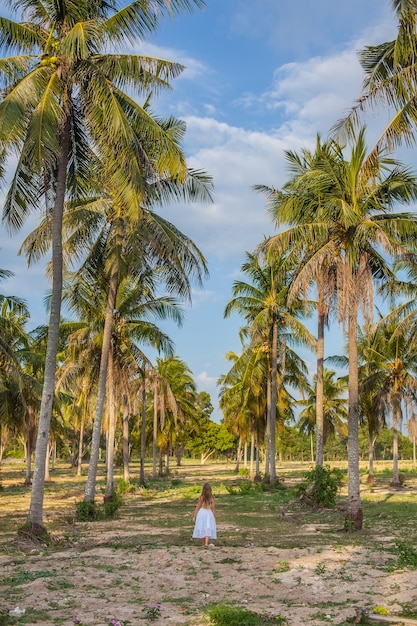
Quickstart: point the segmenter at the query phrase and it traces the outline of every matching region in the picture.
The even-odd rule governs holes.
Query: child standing
[[[207,549],[209,545],[209,539],[217,539],[216,520],[216,516],[215,499],[212,493],[211,487],[209,483],[205,483],[202,488],[202,492],[198,500],[194,513],[193,519],[195,525],[192,537],[201,539],[205,549]]]

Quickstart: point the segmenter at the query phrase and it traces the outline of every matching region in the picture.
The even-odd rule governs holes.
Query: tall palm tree
[[[332,152],[332,142],[323,142],[318,134],[314,152],[304,149],[299,154],[292,151],[286,151],[285,156],[291,177],[281,190],[257,184],[254,189],[267,197],[269,211],[278,229],[283,225],[301,226],[312,222],[320,208],[322,200],[322,189],[317,195],[317,186],[314,182],[314,177],[320,170],[320,162]],[[324,357],[325,351],[324,334],[334,303],[336,290],[335,277],[335,264],[326,259],[322,266],[316,265],[314,274],[304,274],[301,281],[296,270],[289,292],[289,299],[300,293],[307,295],[312,284],[316,283],[317,293],[316,398],[316,465],[321,466],[323,463],[324,447]],[[293,240],[293,249],[290,256],[292,262],[301,267],[310,259],[314,258],[316,247],[313,241],[300,237],[297,241]],[[299,260],[293,260],[294,255]]]
[[[225,309],[225,318],[233,311],[240,313],[248,324],[248,333],[254,337],[262,337],[265,351],[270,354],[270,367],[268,375],[270,386],[269,430],[267,427],[270,470],[270,482],[276,482],[276,458],[275,450],[277,406],[278,397],[286,375],[286,363],[287,347],[293,343],[314,347],[315,340],[299,319],[309,313],[309,305],[305,300],[295,299],[289,307],[287,299],[289,286],[292,277],[286,265],[286,259],[283,255],[269,263],[267,259],[263,265],[255,254],[246,253],[247,260],[242,266],[242,271],[249,275],[251,282],[235,281],[233,287],[233,297],[228,303]],[[278,373],[278,355],[280,355],[280,370]]]
[[[291,227],[270,238],[270,248],[280,254],[285,250],[290,250],[302,237],[313,246],[314,254],[302,263],[298,275],[300,281],[311,275],[317,275],[319,267],[335,265],[336,278],[338,287],[338,318],[346,322],[348,346],[349,372],[348,395],[348,466],[349,476],[347,522],[361,529],[363,516],[360,498],[358,431],[359,425],[358,366],[357,329],[359,312],[361,308],[366,318],[372,319],[373,289],[375,283],[389,282],[394,276],[389,260],[404,253],[415,244],[417,233],[417,215],[409,213],[392,213],[394,203],[408,204],[417,197],[417,186],[414,174],[402,164],[381,152],[373,153],[368,159],[365,141],[365,132],[362,128],[352,145],[350,159],[345,159],[344,150],[334,142],[332,153],[322,159],[319,169],[313,177],[317,186],[316,196],[322,191],[323,199],[320,209],[311,222]]]
[[[28,521],[33,532],[43,534],[44,473],[52,406],[60,317],[62,282],[61,229],[66,196],[83,195],[89,180],[89,159],[93,147],[109,165],[108,173],[123,205],[129,204],[133,212],[140,214],[142,193],[145,179],[156,174],[168,166],[181,177],[184,170],[184,158],[181,150],[173,149],[169,134],[152,118],[147,109],[136,102],[122,89],[126,87],[146,100],[155,89],[168,87],[168,81],[182,71],[182,66],[167,61],[130,54],[101,54],[100,50],[122,45],[143,37],[155,31],[163,15],[203,6],[202,0],[154,0],[136,1],[118,10],[116,3],[99,0],[76,2],[65,0],[59,3],[39,0],[15,1],[10,4],[15,11],[23,8],[23,19],[20,23],[4,17],[0,17],[0,46],[6,53],[18,51],[22,54],[1,59],[4,88],[0,106],[0,174],[4,174],[4,162],[18,148],[20,155],[4,208],[4,218],[11,228],[19,228],[29,211],[38,207],[39,197],[43,197],[46,208],[53,211],[52,263],[53,269],[51,308],[43,392],[37,440],[34,477]],[[151,136],[160,149],[160,159],[144,167],[139,128],[143,135]]]

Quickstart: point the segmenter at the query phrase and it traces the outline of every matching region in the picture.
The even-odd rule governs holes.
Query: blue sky
[[[332,0],[208,0],[206,9],[164,21],[157,35],[135,48],[137,52],[159,56],[183,63],[187,68],[173,83],[173,89],[154,101],[153,110],[161,115],[172,114],[185,120],[187,125],[184,147],[190,166],[207,171],[214,179],[214,202],[210,205],[177,205],[164,209],[162,214],[195,241],[208,260],[210,276],[202,289],[194,289],[192,307],[186,307],[185,322],[180,330],[169,324],[163,326],[175,342],[177,355],[190,366],[200,390],[208,390],[217,409],[216,380],[230,368],[224,357],[227,351],[241,352],[238,331],[242,321],[236,315],[225,320],[223,314],[246,251],[252,251],[264,236],[273,234],[273,227],[266,213],[264,198],[251,190],[254,184],[263,184],[279,187],[287,178],[283,151],[313,146],[317,132],[324,136],[360,94],[362,78],[356,52],[364,46],[394,38],[397,26],[388,0],[351,0],[337,3]],[[0,228],[0,268],[14,271],[15,277],[1,283],[0,293],[18,295],[28,301],[35,326],[47,321],[43,300],[47,284],[44,278],[44,262],[29,269],[17,252],[25,234],[37,221],[33,216],[24,231],[11,238]],[[376,132],[376,120],[369,120],[369,147]],[[314,358],[311,354],[311,371],[314,371]],[[214,420],[221,416],[216,409]]]

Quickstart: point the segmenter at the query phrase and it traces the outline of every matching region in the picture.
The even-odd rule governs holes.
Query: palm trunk
[[[267,376],[267,410],[266,423],[265,444],[266,442],[265,451],[265,480],[269,479],[270,475],[270,459],[271,437],[271,381],[270,376]]]
[[[68,114],[61,135],[61,150],[58,165],[56,181],[55,199],[53,211],[52,236],[52,291],[46,353],[43,388],[36,444],[34,470],[32,485],[30,506],[28,514],[27,525],[31,527],[33,534],[43,535],[45,531],[43,519],[44,488],[46,459],[55,386],[56,359],[57,355],[59,335],[62,293],[62,269],[63,265],[62,252],[62,224],[65,201],[67,170],[70,144],[70,119]]]
[[[83,410],[83,414],[81,420],[79,436],[78,458],[77,465],[77,476],[81,476],[82,474],[82,467],[83,449],[84,429],[85,411],[85,407]]]
[[[361,506],[360,493],[359,452],[359,418],[358,385],[358,361],[357,338],[357,295],[352,293],[348,319],[348,347],[349,369],[348,396],[348,506],[346,516],[346,526],[352,525],[357,529],[362,529],[363,513]]]
[[[109,399],[108,403],[109,417],[108,440],[107,451],[107,472],[106,483],[105,502],[113,500],[114,488],[114,468],[115,446],[116,418],[115,380],[114,379],[114,362],[112,348],[109,353],[108,370],[108,383]]]
[[[400,393],[395,389],[392,394],[391,398],[393,410],[393,477],[391,483],[392,487],[398,487],[402,485],[399,478],[398,453],[398,426],[400,422],[401,416],[401,400]]]
[[[90,460],[87,479],[84,498],[84,502],[94,502],[99,454],[102,418],[106,393],[107,374],[113,324],[113,314],[115,306],[118,283],[118,270],[117,265],[114,265],[111,275],[104,327],[99,376],[96,406],[93,428]]]
[[[277,402],[277,370],[278,348],[278,328],[277,321],[275,319],[272,325],[272,338],[271,361],[271,408],[270,431],[270,483],[273,484],[276,482],[276,424]]]
[[[152,451],[153,469],[152,473],[154,479],[157,475],[156,463],[157,449],[157,436],[158,414],[158,405],[157,401],[158,395],[157,387],[158,383],[155,377],[154,388],[154,395],[153,418],[153,434]]]
[[[237,474],[239,471],[240,467],[241,453],[242,437],[240,434],[238,440],[237,453],[235,471]]]
[[[255,434],[253,430],[251,432],[251,437],[250,458],[250,479],[253,480],[254,476],[254,464],[255,444]]]
[[[142,397],[141,408],[141,447],[140,470],[140,484],[143,485],[145,484],[145,466],[146,444],[146,391],[145,368],[143,371],[143,378],[141,390]]]
[[[322,280],[318,280],[318,327],[317,350],[317,364],[316,403],[316,466],[322,466],[324,461],[324,372],[324,333],[325,319],[324,286]]]
[[[130,458],[129,449],[129,402],[128,398],[127,389],[123,394],[123,415],[122,438],[122,444],[123,466],[123,476],[125,481],[128,482],[130,481],[129,463]]]
[[[374,442],[373,438],[370,433],[369,438],[369,454],[368,456],[369,460],[368,477],[367,481],[369,484],[373,484],[375,479],[374,478]]]

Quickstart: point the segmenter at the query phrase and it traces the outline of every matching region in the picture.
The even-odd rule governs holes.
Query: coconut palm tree
[[[335,379],[336,374],[333,370],[329,370],[325,368],[323,374],[324,385],[323,404],[323,415],[324,419],[323,438],[323,443],[325,446],[328,437],[338,432],[345,434],[347,415],[347,396],[346,398],[347,385],[346,381],[342,378]],[[311,433],[315,431],[316,425],[316,417],[317,385],[314,379],[313,384],[306,399],[299,401],[300,405],[306,407],[299,413],[298,424],[299,429],[303,432]]]
[[[52,407],[61,304],[62,276],[61,232],[65,198],[69,196],[82,196],[88,186],[92,149],[96,150],[108,164],[108,174],[123,205],[140,215],[144,181],[169,167],[181,177],[186,168],[181,150],[173,148],[171,138],[152,117],[147,109],[132,99],[130,93],[138,94],[145,102],[156,89],[168,87],[168,81],[182,71],[182,66],[163,60],[131,54],[102,54],[101,50],[123,45],[154,32],[162,16],[204,5],[201,0],[156,0],[136,1],[118,10],[116,3],[99,0],[76,2],[69,0],[54,4],[48,0],[30,0],[24,3],[17,0],[11,3],[13,11],[23,8],[22,22],[0,17],[0,46],[4,52],[21,53],[0,60],[4,87],[0,103],[0,174],[4,174],[4,165],[10,154],[19,151],[19,157],[4,208],[4,219],[11,228],[20,228],[28,212],[39,207],[39,198],[43,196],[45,208],[53,212],[52,260],[53,272],[49,330],[43,391],[37,441],[34,477],[28,520],[28,524],[35,533],[44,534],[43,517],[44,484],[43,480]],[[154,139],[160,150],[160,160],[143,166],[144,156],[139,139],[140,133]],[[129,94],[123,91],[127,86]]]
[[[417,188],[415,176],[408,168],[381,152],[374,153],[368,159],[365,141],[365,132],[362,128],[352,145],[350,157],[346,160],[343,148],[334,143],[332,153],[322,159],[317,173],[312,177],[317,183],[316,198],[321,189],[323,198],[320,209],[311,222],[291,227],[271,237],[269,244],[271,251],[276,250],[278,256],[284,250],[290,250],[302,237],[313,245],[314,255],[302,261],[298,274],[298,279],[308,281],[309,277],[317,274],[320,267],[335,265],[339,321],[346,321],[349,366],[348,401],[348,468],[349,476],[347,522],[361,529],[363,516],[360,498],[358,431],[359,423],[358,366],[357,327],[360,308],[367,319],[372,319],[373,289],[375,283],[389,282],[394,276],[389,260],[406,253],[415,244],[417,232],[417,216],[410,213],[392,213],[394,203],[408,204],[416,198]]]
[[[376,412],[386,421],[387,414],[392,415],[393,427],[393,471],[392,486],[399,487],[401,483],[399,478],[398,455],[398,432],[402,419],[402,406],[405,401],[416,403],[417,399],[417,347],[415,341],[411,340],[410,332],[398,332],[399,320],[396,315],[391,314],[379,321],[374,330],[372,341],[362,351],[362,356],[369,364],[369,376],[362,384],[364,391],[372,390]]]
[[[276,470],[275,449],[277,405],[278,397],[286,375],[286,365],[287,349],[292,342],[307,346],[314,346],[315,340],[299,319],[309,313],[309,305],[305,300],[297,299],[289,306],[287,301],[289,285],[292,277],[287,268],[285,255],[270,262],[261,263],[258,256],[246,252],[246,261],[240,269],[250,277],[251,282],[235,281],[233,285],[233,297],[228,303],[225,309],[225,318],[235,311],[242,315],[248,324],[248,334],[254,337],[262,337],[264,350],[270,354],[270,368],[268,376],[271,385],[270,390],[269,428],[267,432],[269,439],[267,446],[270,456],[270,482],[276,482]],[[280,356],[280,371],[278,374],[278,356]]]
[[[317,186],[314,182],[314,176],[319,173],[321,160],[332,153],[332,142],[323,142],[318,134],[314,153],[304,148],[299,154],[292,151],[286,151],[285,156],[291,177],[281,190],[257,184],[254,189],[267,197],[268,209],[278,230],[283,224],[295,227],[311,223],[320,208],[322,200],[322,189],[317,195]],[[321,466],[323,462],[324,448],[324,357],[325,350],[324,337],[325,328],[328,324],[330,314],[334,306],[336,289],[335,278],[335,265],[326,258],[326,264],[315,267],[316,273],[311,275],[304,273],[301,281],[296,270],[289,292],[289,299],[300,293],[307,297],[312,284],[315,283],[317,290],[317,301],[316,394],[316,465]],[[301,237],[294,242],[290,257],[300,268],[315,255],[315,242]],[[298,255],[298,260],[293,260],[294,255]]]
[[[408,146],[414,145],[416,136],[417,106],[415,97],[417,86],[417,74],[415,60],[415,54],[417,43],[417,0],[390,0],[398,22],[397,36],[394,40],[371,46],[367,46],[359,52],[359,61],[365,74],[361,95],[355,102],[348,115],[335,124],[334,129],[337,133],[345,133],[352,134],[353,130],[363,123],[363,115],[368,112],[373,114],[379,109],[388,110],[391,119],[386,125],[385,118],[383,131],[376,144],[376,153],[383,147],[393,148],[403,143]]]

